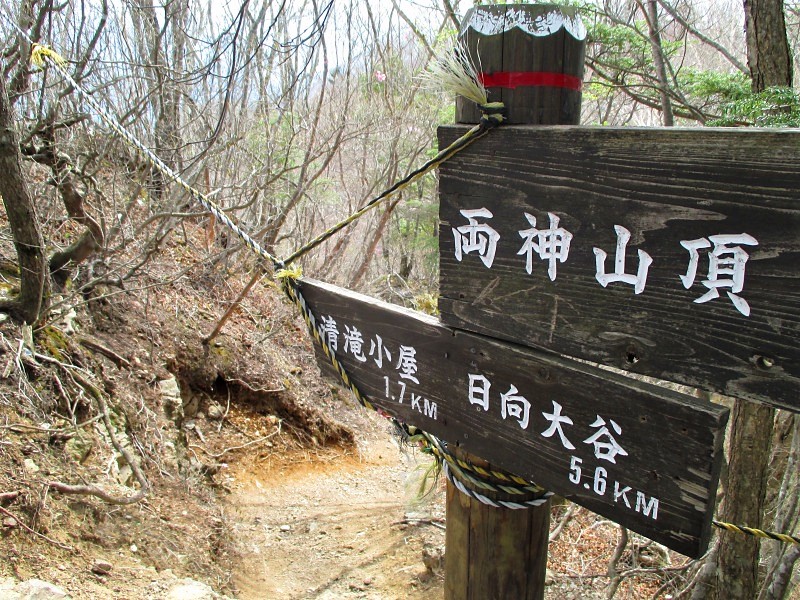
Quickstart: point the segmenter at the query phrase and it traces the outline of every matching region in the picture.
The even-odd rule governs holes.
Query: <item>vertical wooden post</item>
[[[501,508],[490,506],[462,493],[448,480],[447,486],[446,521],[445,596],[446,600],[509,600],[541,600],[544,596],[550,513],[550,501],[540,506],[524,509]],[[505,500],[517,502],[531,498],[517,495],[503,495],[480,490],[481,494],[496,500]],[[492,467],[474,456],[456,452],[456,455],[484,468]]]
[[[489,101],[502,101],[506,107],[507,123],[535,125],[575,125],[579,123],[585,42],[585,28],[576,13],[568,8],[551,5],[494,5],[472,8],[465,16],[459,37],[466,46],[489,92]],[[495,508],[459,492],[448,480],[446,508],[447,514],[445,580],[445,600],[479,600],[502,599],[541,600],[544,596],[550,513],[550,501],[536,508],[520,509]],[[478,123],[481,113],[471,102],[458,98],[456,106],[456,121],[460,123]],[[463,454],[462,458],[484,467],[489,466],[477,457]],[[496,493],[492,499],[519,501],[518,495],[499,498]]]
[[[503,101],[507,110],[507,123],[535,125],[577,125],[580,119],[581,87],[584,69],[585,27],[574,9],[545,4],[529,5],[506,4],[476,7],[467,11],[458,37],[466,46],[489,92],[489,101]],[[472,102],[459,97],[456,101],[456,123],[477,123],[480,118],[480,111]]]

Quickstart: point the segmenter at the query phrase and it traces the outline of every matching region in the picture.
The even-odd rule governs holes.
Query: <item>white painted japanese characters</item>
[[[538,437],[542,444],[552,445],[555,452],[563,452],[566,460],[563,477],[581,493],[596,495],[617,506],[657,521],[661,499],[626,484],[625,459],[630,456],[623,444],[623,428],[613,419],[596,413],[584,422],[576,422],[569,414],[570,398],[539,398],[534,402],[528,399],[529,393],[513,383],[496,385],[483,373],[467,372],[464,391],[465,405],[474,407],[488,419],[513,422],[525,435]],[[354,361],[370,371],[380,371],[383,382],[383,399],[406,407],[436,422],[443,416],[439,404],[424,396],[425,381],[421,382],[417,350],[414,345],[397,341],[388,344],[384,337],[357,324],[323,314],[315,322],[323,343],[341,359]],[[561,251],[568,245],[571,234],[558,227],[558,218],[550,214],[550,232],[557,231],[556,238],[545,233],[536,241],[539,232],[525,231],[526,249],[544,253],[555,270],[555,262],[569,254]],[[474,251],[489,257],[498,238],[486,230],[484,225],[476,223],[459,233],[465,236],[466,253]],[[466,213],[467,218],[492,216],[481,210]],[[529,224],[535,228],[535,218],[526,214]]]
[[[701,258],[707,258],[708,266],[705,279],[698,282],[708,289],[694,303],[704,303],[720,298],[720,290],[725,290],[735,309],[745,316],[750,316],[750,307],[746,299],[738,294],[744,290],[745,268],[749,255],[744,246],[758,246],[758,240],[746,233],[736,234],[719,234],[692,240],[678,240],[679,244],[688,251],[688,265],[686,273],[674,276],[687,290],[695,285]],[[519,235],[524,241],[516,254],[525,256],[524,268],[528,274],[534,275],[534,255],[546,262],[548,279],[555,281],[557,277],[557,264],[567,262],[574,235],[560,225],[559,216],[548,212],[549,227],[537,228],[537,218],[529,213],[523,212],[530,228],[518,230]],[[637,266],[629,271],[626,264],[631,231],[618,223],[614,228],[616,239],[612,271],[607,266],[608,252],[598,247],[592,247],[595,258],[595,279],[604,288],[616,282],[632,286],[635,294],[642,294],[645,290],[649,270],[654,260],[645,250],[637,249]],[[487,268],[492,269],[501,235],[488,222],[494,215],[489,209],[482,207],[458,210],[469,222],[458,227],[451,227],[455,243],[454,256],[460,263],[467,254],[476,254]]]
[[[540,400],[537,407],[523,395],[516,385],[510,384],[505,392],[496,391],[492,394],[492,382],[482,374],[469,372],[466,383],[466,399],[468,405],[474,406],[491,418],[491,400],[499,398],[500,408],[499,417],[500,421],[513,420],[530,435],[546,438],[569,453],[569,469],[566,475],[569,481],[589,493],[602,497],[608,495],[611,501],[619,507],[636,512],[657,521],[660,502],[658,498],[623,483],[625,476],[625,459],[630,454],[621,444],[623,432],[621,427],[615,420],[596,414],[591,423],[583,423],[593,432],[584,439],[573,437],[572,430],[576,424],[556,399]],[[587,466],[592,462],[597,463],[593,468]]]
[[[423,429],[444,442],[488,461],[492,466],[512,472],[688,555],[704,552],[720,460],[727,409],[711,404],[699,407],[677,393],[559,357],[487,337],[447,328],[436,318],[377,301],[351,291],[304,279],[298,284],[317,317],[310,318],[313,327],[347,373],[346,385],[355,384],[360,392],[377,410]],[[477,229],[471,241],[469,229],[463,233],[476,250],[461,256],[483,274],[491,271],[472,252],[489,252],[492,240],[490,233]],[[533,261],[533,276],[541,276],[547,285],[559,285],[559,273],[552,282],[546,274],[550,262]],[[515,239],[514,253],[526,239],[539,246],[548,243],[533,236]],[[527,278],[524,255],[517,258],[522,277]],[[654,440],[670,453],[653,451]],[[544,217],[555,230],[561,225],[548,216]],[[486,217],[472,215],[478,224],[486,224]],[[525,230],[537,225],[525,218]],[[556,269],[565,265],[555,258]]]
[[[512,29],[516,27],[529,34],[538,37],[550,35],[559,31],[562,27],[573,37],[578,40],[585,39],[587,31],[585,26],[579,16],[570,14],[568,8],[562,7],[542,7],[542,11],[538,13],[531,11],[535,7],[515,8],[509,7],[504,13],[497,15],[482,11],[472,11],[462,24],[461,35],[470,27],[482,35],[496,35]]]
[[[438,416],[438,407],[436,402],[432,402],[411,385],[420,385],[418,374],[417,352],[414,346],[399,344],[390,348],[380,334],[372,333],[366,340],[363,333],[356,325],[345,323],[341,332],[337,321],[332,315],[322,315],[317,326],[321,339],[333,353],[341,357],[351,356],[357,362],[376,368],[382,372],[390,371],[391,375],[384,375],[385,387],[384,398],[400,404],[407,403],[414,410],[435,421]]]
[[[753,246],[758,245],[757,240],[748,234],[744,233],[739,235],[711,235],[708,239],[704,238],[679,242],[689,251],[690,257],[687,273],[680,277],[686,289],[691,288],[695,281],[698,265],[700,258],[699,250],[713,246],[712,250],[708,251],[709,264],[707,278],[700,283],[709,289],[704,295],[693,301],[697,303],[704,303],[720,297],[719,292],[720,288],[730,288],[727,295],[739,311],[746,316],[750,316],[750,307],[746,300],[736,294],[743,291],[745,271],[745,264],[749,257],[748,253],[742,249],[743,245]]]
[[[488,225],[478,222],[478,218],[490,219],[494,215],[486,208],[468,210],[460,210],[461,214],[468,219],[468,224],[452,229],[455,242],[455,256],[458,261],[463,260],[463,255],[475,252],[487,268],[492,268],[500,236],[498,232]]]

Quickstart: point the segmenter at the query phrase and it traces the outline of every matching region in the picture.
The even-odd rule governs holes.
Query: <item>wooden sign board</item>
[[[722,454],[727,409],[586,365],[505,342],[449,329],[433,318],[330,285],[303,279],[299,286],[315,318],[315,325],[361,391],[381,410],[507,470],[521,476],[682,553],[696,558],[707,548]]]
[[[440,308],[444,324],[631,371],[800,412],[800,130],[660,129],[507,126],[499,128],[440,167]],[[461,126],[440,127],[439,144],[443,148],[466,130]]]

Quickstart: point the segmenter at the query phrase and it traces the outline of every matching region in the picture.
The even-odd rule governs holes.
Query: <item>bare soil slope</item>
[[[36,577],[59,585],[74,598],[160,598],[183,576],[206,582],[220,593],[246,598],[307,597],[311,588],[338,597],[367,590],[398,588],[379,597],[411,597],[414,589],[436,584],[437,577],[422,564],[422,547],[432,546],[434,556],[443,542],[440,528],[403,521],[410,507],[402,491],[408,468],[379,418],[370,418],[319,377],[309,341],[291,306],[271,287],[256,291],[213,343],[203,346],[201,335],[211,330],[222,309],[208,298],[208,286],[182,281],[146,295],[100,289],[74,312],[65,310],[45,327],[34,330],[31,346],[22,327],[5,320],[0,328],[0,578],[24,580]],[[142,501],[127,503],[139,494],[140,486],[124,455],[113,445],[112,434],[146,479],[149,488]],[[171,402],[164,392],[170,380],[179,397]],[[239,281],[226,281],[226,294],[233,296]],[[88,492],[99,490],[119,503],[110,503]],[[327,535],[335,552],[315,542]],[[387,578],[381,561],[394,562]]]

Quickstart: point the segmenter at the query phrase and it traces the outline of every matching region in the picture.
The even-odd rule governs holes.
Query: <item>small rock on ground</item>
[[[0,579],[0,600],[69,600],[70,596],[61,588],[50,583],[36,579],[32,579],[22,582],[18,582],[12,578]]]
[[[227,597],[216,593],[211,587],[206,584],[187,578],[176,581],[171,585],[165,596],[165,600],[227,600]]]
[[[100,559],[96,559],[93,564],[91,568],[92,572],[98,575],[106,575],[110,573],[113,567],[112,563],[106,560]]]

